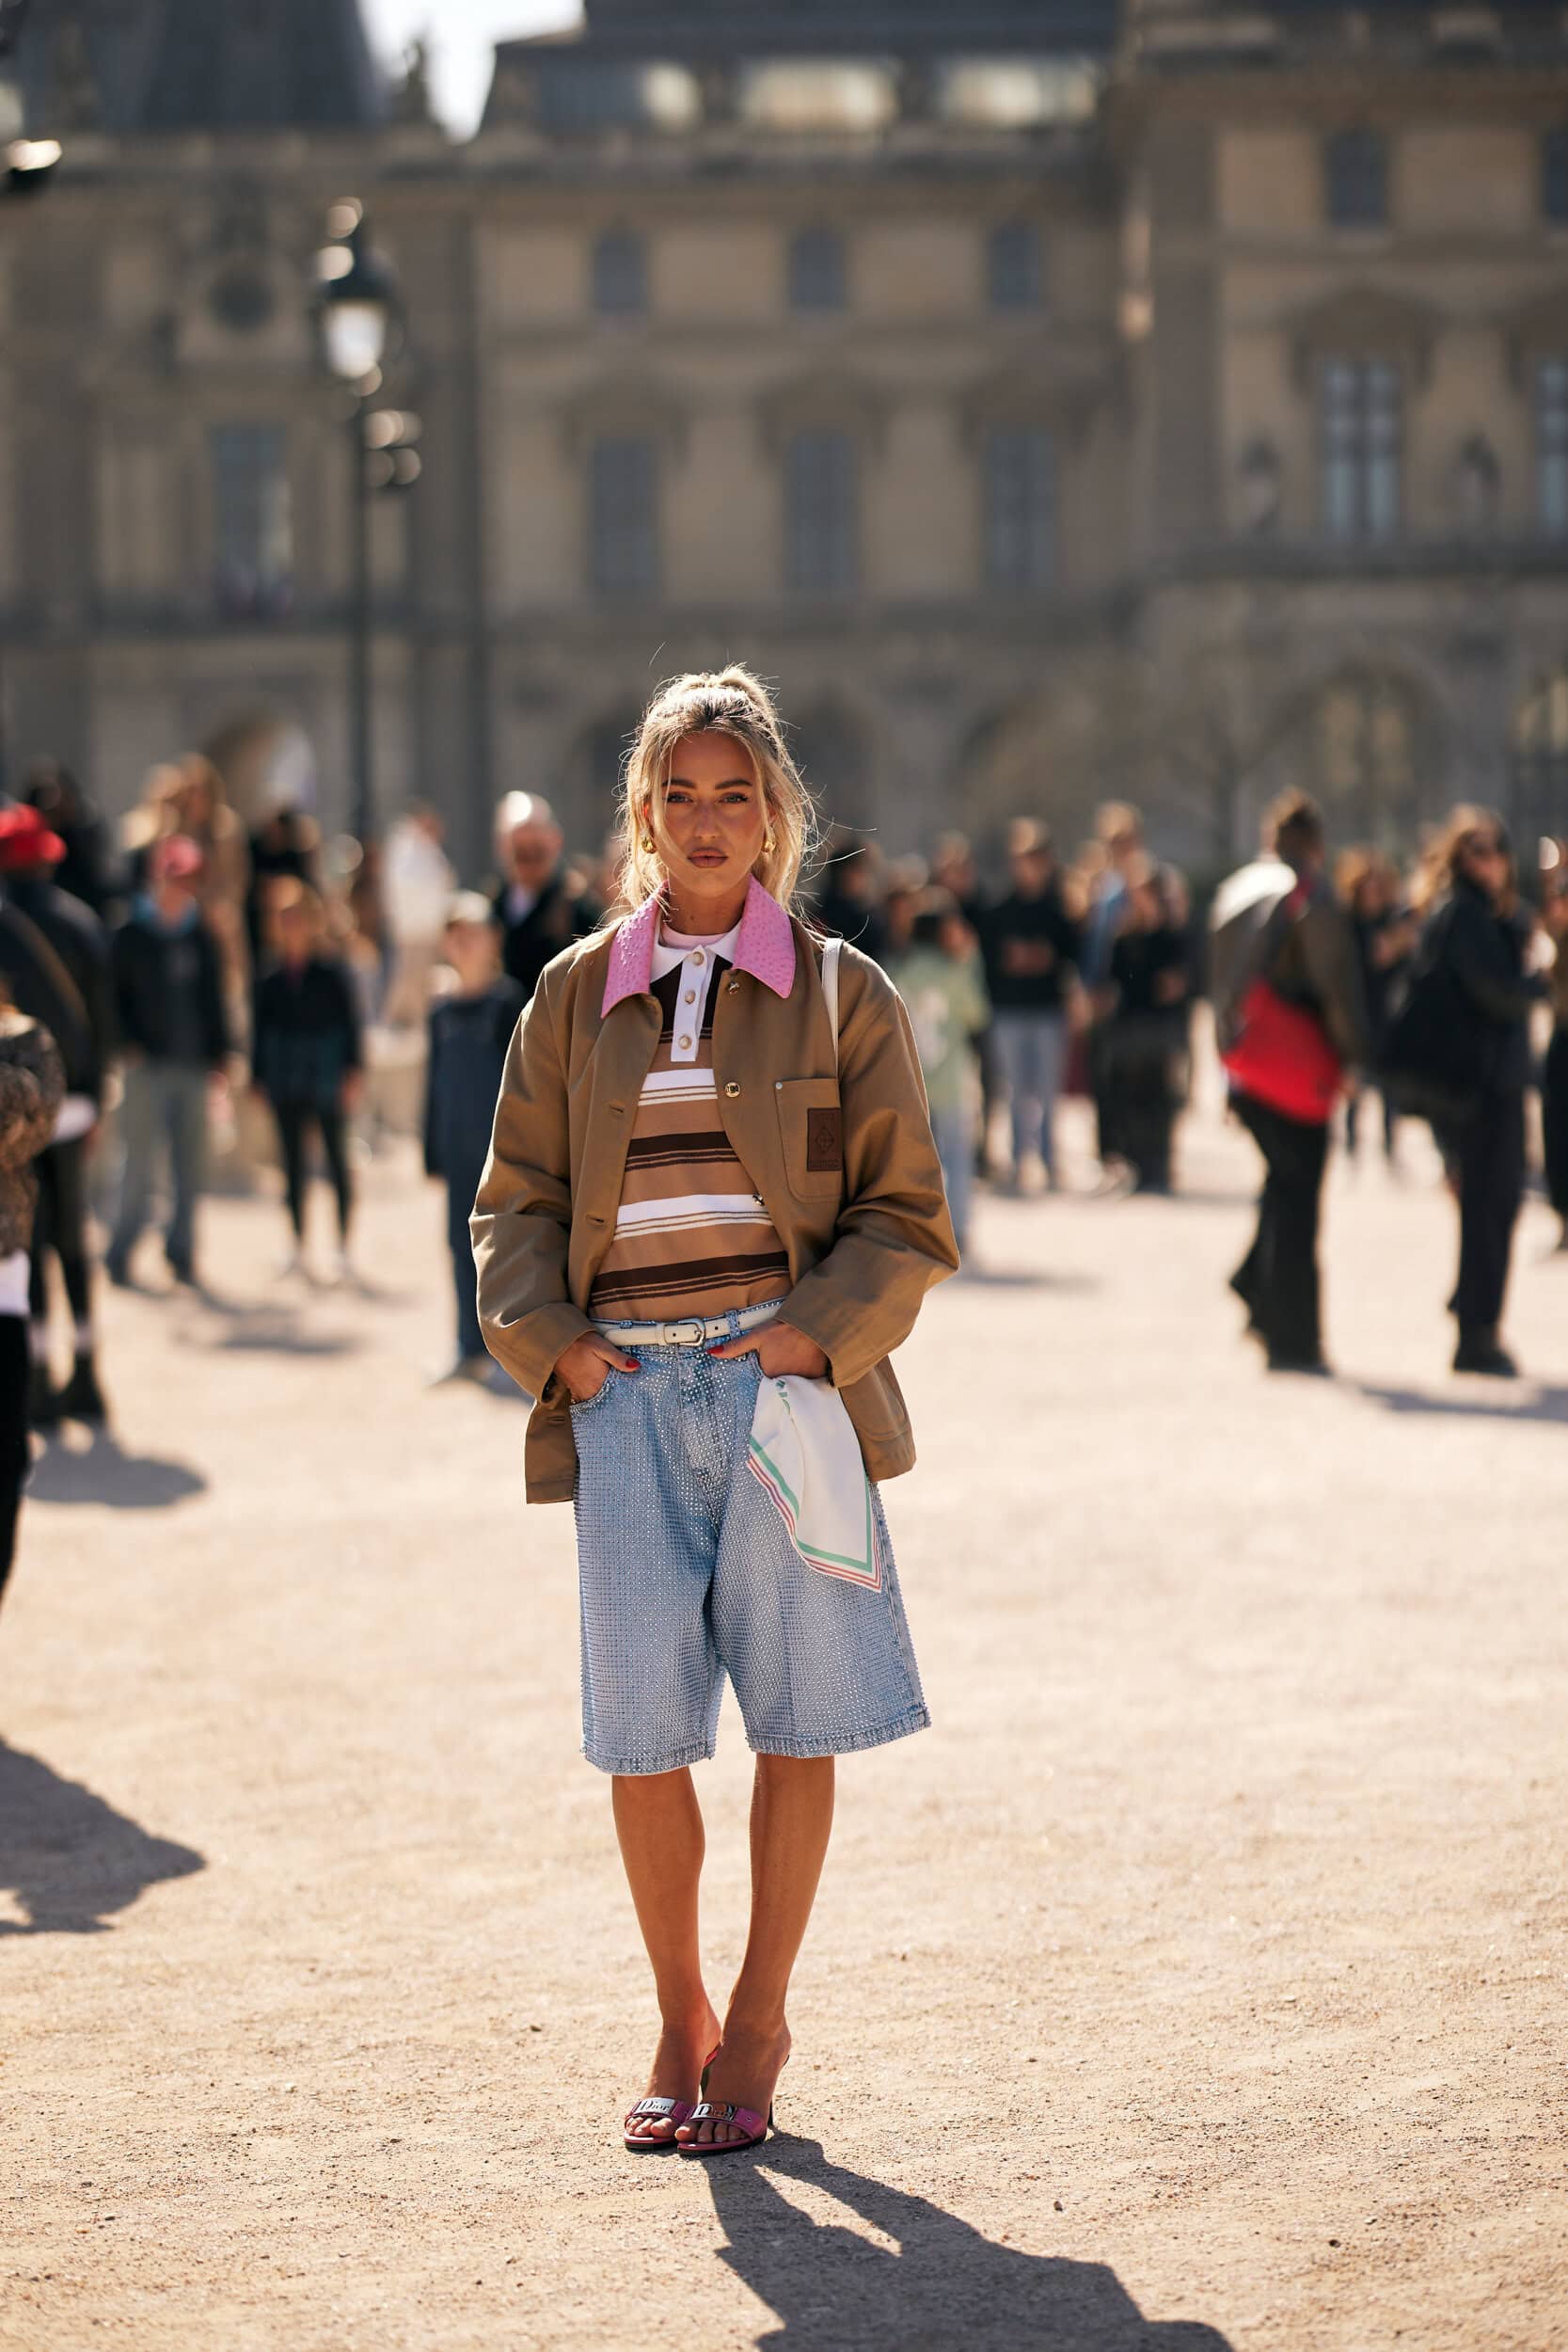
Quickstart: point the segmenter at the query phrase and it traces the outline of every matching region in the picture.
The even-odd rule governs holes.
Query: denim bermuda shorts
[[[879,1498],[872,1498],[883,1575],[878,1591],[807,1567],[747,1458],[760,1375],[755,1355],[716,1362],[701,1345],[636,1347],[638,1373],[611,1372],[594,1398],[570,1407],[579,1466],[575,1502],[580,1581],[584,1755],[602,1772],[655,1775],[712,1756],[725,1675],[733,1685],[753,1751],[808,1758],[883,1745],[928,1724]]]

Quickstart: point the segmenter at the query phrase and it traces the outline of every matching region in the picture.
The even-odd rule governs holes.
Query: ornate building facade
[[[1041,809],[1070,837],[1101,793],[1139,798],[1173,850],[1217,863],[1249,836],[1259,802],[1287,779],[1320,789],[1339,830],[1402,838],[1461,792],[1503,801],[1526,826],[1568,824],[1568,38],[1560,7],[1069,0],[590,0],[580,36],[503,43],[478,135],[454,145],[429,120],[417,69],[400,93],[378,87],[352,0],[76,0],[30,42],[31,110],[67,143],[46,199],[0,209],[0,619],[11,755],[57,750],[117,808],[170,749],[246,729],[341,821],[349,803],[350,444],[318,347],[309,269],[332,201],[356,197],[399,276],[406,327],[381,397],[422,420],[418,489],[374,502],[372,698],[381,804],[433,799],[477,863],[493,796],[515,785],[547,790],[585,842],[602,827],[627,727],[657,675],[736,656],[777,679],[828,810],[905,848],[955,822],[986,838],[1015,807]]]

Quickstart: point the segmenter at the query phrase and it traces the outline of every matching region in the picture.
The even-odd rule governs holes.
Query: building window
[[[646,248],[643,239],[633,231],[616,230],[603,233],[594,247],[593,264],[593,305],[600,316],[622,317],[642,315],[648,308],[648,279]]]
[[[822,312],[842,310],[847,300],[847,269],[844,241],[838,233],[827,228],[815,227],[802,230],[792,241],[789,255],[788,287],[790,306],[797,311]]]
[[[992,229],[988,243],[987,266],[989,301],[993,310],[1020,310],[1039,309],[1043,298],[1043,259],[1039,231],[1028,222],[1010,222]]]
[[[657,520],[657,465],[655,442],[640,436],[599,438],[591,449],[589,472],[590,534],[590,575],[595,595],[611,599],[647,596],[657,590],[658,572]]]
[[[794,593],[843,597],[854,592],[858,572],[858,465],[855,440],[847,432],[814,429],[798,432],[789,442],[785,456],[786,562],[788,585]]]
[[[1327,139],[1324,153],[1327,211],[1330,223],[1339,228],[1376,227],[1386,225],[1388,215],[1387,143],[1379,132],[1360,128],[1342,131]]]
[[[1542,209],[1544,219],[1551,224],[1568,225],[1568,128],[1554,128],[1544,133],[1542,143]]]
[[[1568,358],[1554,358],[1538,360],[1535,380],[1536,469],[1536,508],[1538,528],[1544,534],[1556,538],[1568,537]]]
[[[1328,535],[1339,541],[1367,541],[1392,538],[1400,526],[1402,428],[1401,379],[1398,367],[1389,361],[1337,359],[1323,363],[1320,389],[1322,519]]]
[[[237,619],[275,617],[286,610],[292,596],[293,554],[286,434],[281,426],[228,424],[211,428],[209,437],[214,524],[214,584],[217,602],[223,614]]]
[[[1418,799],[1418,774],[1417,712],[1401,682],[1374,672],[1351,672],[1328,682],[1316,699],[1309,742],[1314,787],[1344,805],[1353,827],[1386,845],[1407,835]]]
[[[984,447],[983,469],[985,567],[989,586],[1013,591],[1046,588],[1053,581],[1056,566],[1057,478],[1055,449],[1051,432],[1041,427],[997,426],[988,433]]]

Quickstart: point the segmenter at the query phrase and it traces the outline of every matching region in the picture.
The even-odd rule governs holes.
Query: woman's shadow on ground
[[[0,1742],[0,1890],[11,1893],[24,1916],[21,1920],[0,1919],[0,1935],[100,1932],[108,1929],[106,1915],[129,1908],[150,1884],[202,1870],[205,1858],[194,1850],[151,1835],[83,1786],[64,1779],[41,1759]]]
[[[972,2226],[929,2201],[827,2161],[818,2143],[784,2137],[768,2143],[763,2172],[755,2158],[719,2159],[705,2167],[717,2213],[729,2241],[719,2256],[780,2319],[755,2341],[764,2352],[1230,2352],[1227,2338],[1205,2323],[1148,2320],[1108,2266],[1028,2253],[989,2239]],[[896,2245],[892,2252],[847,2227],[814,2221],[781,2194],[767,2173],[824,2190]]]

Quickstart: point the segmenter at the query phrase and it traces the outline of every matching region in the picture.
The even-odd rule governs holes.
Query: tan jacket
[[[925,1292],[959,1263],[912,1038],[901,1000],[879,969],[850,946],[843,950],[839,1072],[820,977],[820,947],[797,921],[794,983],[783,998],[747,970],[725,974],[714,1009],[713,1061],[721,1122],[787,1250],[793,1285],[783,1312],[826,1353],[874,1481],[903,1473],[915,1459],[910,1422],[888,1356],[911,1331]],[[661,1010],[650,994],[635,994],[601,1013],[614,934],[604,932],[570,946],[548,965],[509,1048],[488,1160],[471,1220],[482,1326],[490,1353],[536,1398],[525,1448],[529,1502],[570,1501],[577,1464],[566,1393],[552,1370],[566,1346],[593,1327],[585,1307],[614,1232],[631,1126],[660,1033]],[[841,1106],[842,1165],[808,1168],[807,1128],[811,1115]]]

